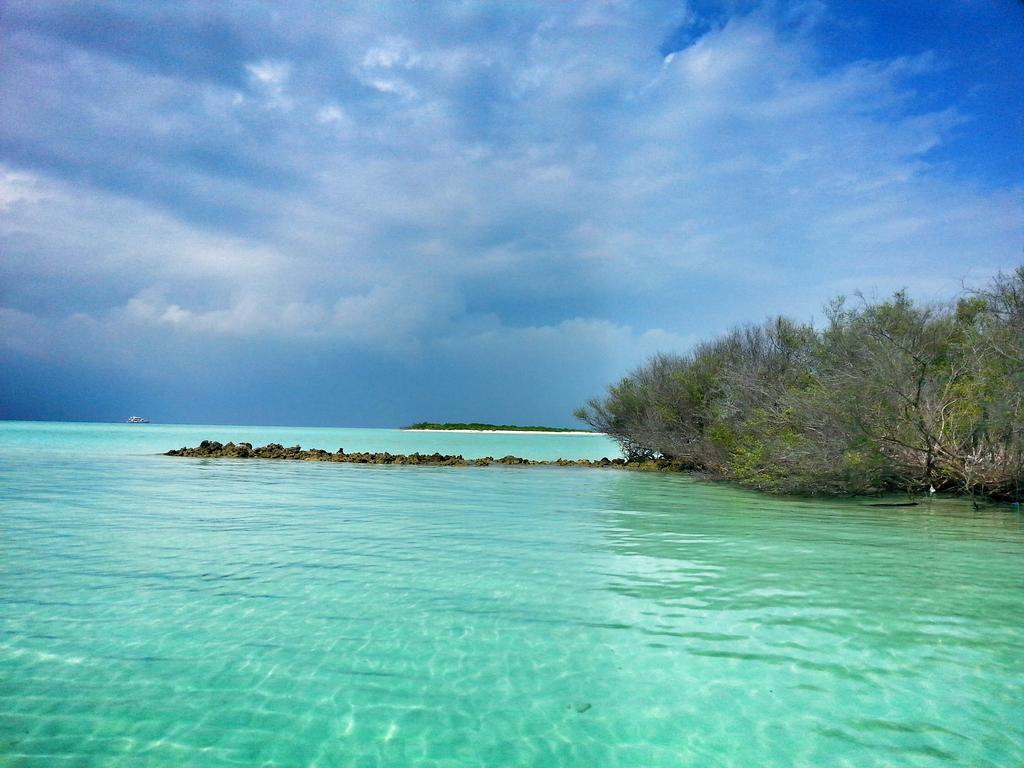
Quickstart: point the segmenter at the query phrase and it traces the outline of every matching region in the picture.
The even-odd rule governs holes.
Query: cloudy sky
[[[477,2],[261,3],[55,2],[6,0],[0,14],[0,418],[119,420],[138,412],[156,421],[393,426],[420,419],[572,424],[571,410],[655,351],[679,351],[732,325],[780,313],[813,321],[829,297],[858,290],[880,296],[904,287],[921,300],[935,300],[1024,261],[1024,4],[1016,0],[865,0],[861,2]]]

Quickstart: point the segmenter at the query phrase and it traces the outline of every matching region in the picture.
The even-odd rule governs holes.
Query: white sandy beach
[[[534,435],[589,436],[594,435],[601,436],[605,436],[605,433],[585,431],[559,431],[555,432],[527,430],[493,430],[471,429],[404,429],[401,431],[418,432],[436,432],[459,433],[488,434],[513,434]]]

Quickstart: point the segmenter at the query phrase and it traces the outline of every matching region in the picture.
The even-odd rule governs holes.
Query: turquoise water
[[[373,429],[198,425],[57,423],[0,421],[0,448],[6,451],[68,452],[87,452],[93,456],[118,456],[162,453],[170,449],[197,445],[204,439],[250,443],[256,445],[275,443],[328,450],[389,452],[397,454],[426,453],[460,454],[467,458],[513,455],[540,460],[563,458],[597,459],[620,456],[620,451],[614,441],[599,435],[546,433],[524,434],[494,434],[410,431],[394,429]]]
[[[975,510],[959,501],[939,500],[913,508],[872,508],[856,502],[784,501],[670,475],[551,467],[442,468],[185,459],[152,454],[209,437],[352,450],[433,451],[554,458],[551,453],[598,457],[610,447],[601,437],[430,435],[383,431],[0,423],[0,766],[1012,766],[1024,764],[1024,522],[1006,506]]]

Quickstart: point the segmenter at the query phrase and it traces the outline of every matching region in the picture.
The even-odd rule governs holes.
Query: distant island
[[[443,423],[419,422],[404,427],[401,429],[416,431],[467,431],[512,432],[539,432],[562,433],[578,433],[582,432],[591,433],[591,431],[571,428],[565,428],[538,426],[499,425],[484,423],[453,423],[449,422]]]

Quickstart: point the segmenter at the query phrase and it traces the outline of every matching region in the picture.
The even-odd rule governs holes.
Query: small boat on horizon
[[[127,423],[149,423],[148,420],[143,417],[139,416],[132,416],[127,419]]]

